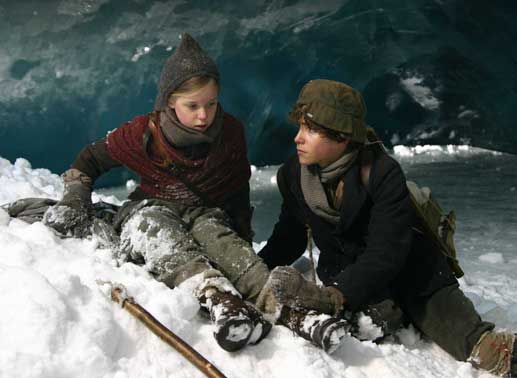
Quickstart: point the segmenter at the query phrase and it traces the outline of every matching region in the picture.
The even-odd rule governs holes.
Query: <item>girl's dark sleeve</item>
[[[290,265],[300,257],[305,251],[307,244],[307,233],[305,225],[300,219],[298,206],[293,195],[288,189],[286,177],[286,168],[282,165],[277,174],[277,183],[283,199],[280,215],[272,234],[269,238],[266,244],[259,253],[259,255],[270,269],[272,269],[277,266]]]
[[[113,159],[110,155],[106,147],[106,137],[83,148],[74,161],[71,167],[76,169],[84,173],[91,178],[93,182],[104,173],[115,167],[122,166],[119,162]]]

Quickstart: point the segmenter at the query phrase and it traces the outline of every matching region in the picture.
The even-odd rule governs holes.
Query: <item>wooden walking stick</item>
[[[113,284],[109,282],[100,282],[104,284],[106,283],[111,286],[111,299],[125,309],[132,315],[139,320],[152,332],[165,342],[175,349],[209,378],[227,378],[219,370],[188,344],[162,324],[141,306],[135,302],[133,298],[128,296],[125,288],[119,284]]]

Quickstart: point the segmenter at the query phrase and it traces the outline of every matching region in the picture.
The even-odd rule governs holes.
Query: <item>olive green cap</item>
[[[349,86],[343,83],[329,80],[318,79],[309,81],[302,89],[298,99],[290,115],[292,121],[297,122],[297,119],[293,119],[293,115],[303,107],[305,115],[311,120],[323,127],[343,133],[353,141],[361,143],[364,143],[366,139],[366,125],[365,121],[366,111],[366,106],[360,92]]]

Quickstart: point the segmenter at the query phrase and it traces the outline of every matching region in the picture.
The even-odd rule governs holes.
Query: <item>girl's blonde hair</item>
[[[170,102],[176,97],[199,90],[207,85],[212,82],[219,88],[219,84],[216,79],[210,76],[195,76],[185,81],[173,92],[169,96],[168,102]]]

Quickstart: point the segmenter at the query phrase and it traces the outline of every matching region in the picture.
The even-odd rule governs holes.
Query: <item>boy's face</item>
[[[348,139],[342,142],[338,142],[330,139],[315,130],[310,128],[302,117],[298,120],[299,126],[299,130],[294,140],[296,144],[299,161],[301,165],[310,165],[317,164],[322,168],[326,167],[340,158],[344,153],[349,142]]]

